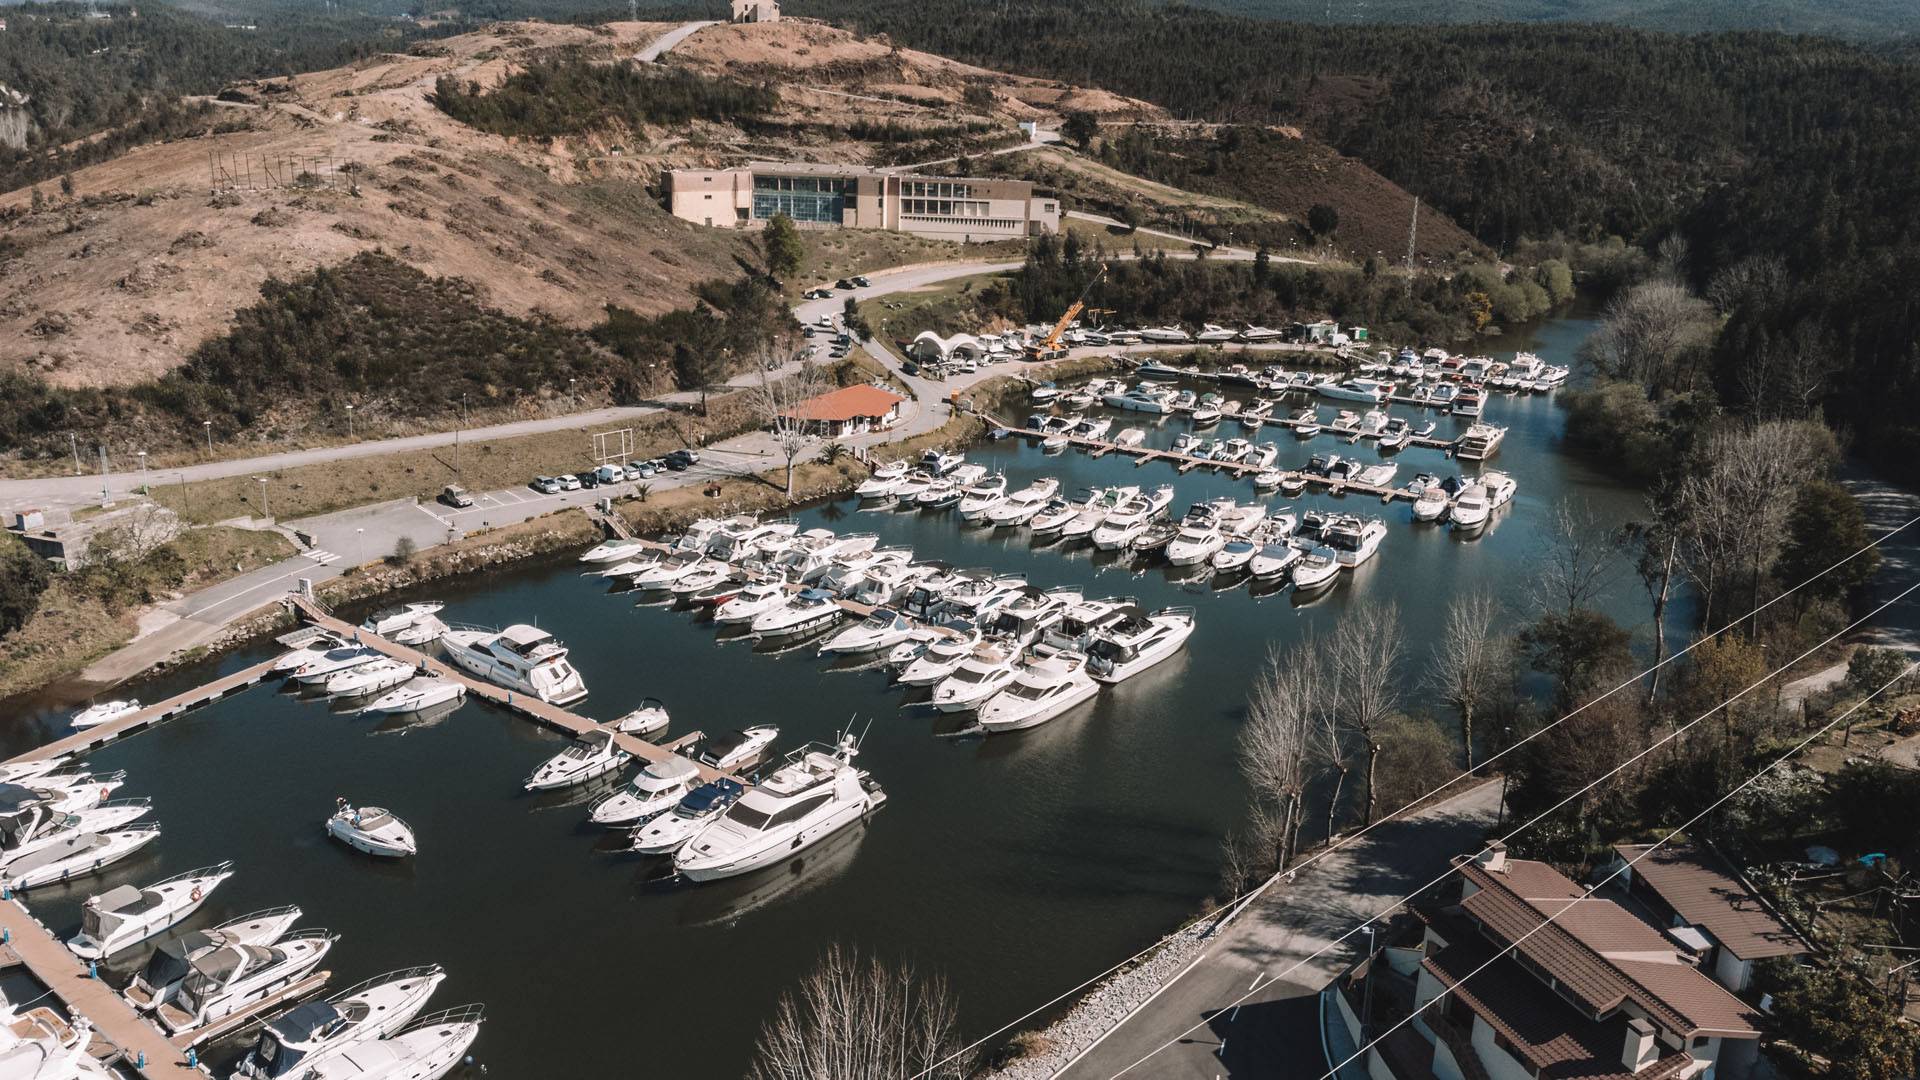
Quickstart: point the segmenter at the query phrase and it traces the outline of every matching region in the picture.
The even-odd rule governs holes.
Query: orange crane
[[[1076,300],[1058,320],[1047,337],[1037,344],[1027,347],[1028,359],[1039,360],[1054,359],[1064,354],[1058,345],[1069,324],[1084,310],[1087,293],[1104,278],[1108,265],[1102,264],[1099,273],[1090,281]]]

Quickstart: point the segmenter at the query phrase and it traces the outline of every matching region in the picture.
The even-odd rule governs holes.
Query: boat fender
[[[197,902],[203,898],[203,892],[201,888],[195,886],[190,893],[190,900]]]
[[[105,799],[110,793],[110,788],[106,786],[102,786],[100,790],[100,798]]]

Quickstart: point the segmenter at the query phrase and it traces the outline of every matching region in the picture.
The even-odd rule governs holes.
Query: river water
[[[1382,515],[1392,527],[1375,560],[1313,604],[1179,580],[1102,556],[1032,547],[1024,534],[961,528],[952,515],[859,511],[847,500],[801,513],[802,525],[874,532],[927,558],[1026,573],[1034,583],[1197,607],[1198,627],[1186,652],[1036,731],[986,740],[946,737],[944,724],[873,670],[835,670],[809,648],[769,656],[666,607],[637,607],[567,561],[468,578],[435,591],[449,620],[489,625],[535,620],[567,643],[593,694],[577,709],[607,720],[651,694],[669,704],[673,734],[775,722],[783,750],[852,726],[867,733],[861,759],[892,797],[872,820],[801,859],[755,876],[696,888],[657,880],[659,863],[603,850],[580,805],[521,793],[522,778],[561,745],[559,738],[493,708],[471,703],[438,724],[394,730],[264,686],[95,753],[96,767],[129,769],[128,795],[151,795],[165,837],[137,859],[81,886],[33,893],[34,910],[60,933],[78,926],[78,902],[113,883],[146,881],[228,858],[239,868],[196,922],[290,902],[344,936],[326,963],[338,987],[398,967],[438,961],[451,973],[432,1008],[484,1000],[490,1019],[474,1051],[493,1076],[618,1075],[739,1076],[776,1001],[835,940],[947,975],[972,1035],[1010,1020],[1140,948],[1183,921],[1216,883],[1219,841],[1245,809],[1233,746],[1249,678],[1267,650],[1331,628],[1351,605],[1398,602],[1409,641],[1408,701],[1449,595],[1486,586],[1525,617],[1538,526],[1559,498],[1577,494],[1614,523],[1636,515],[1639,498],[1558,450],[1561,414],[1549,396],[1492,398],[1485,418],[1512,428],[1494,465],[1518,478],[1518,497],[1477,540],[1411,522],[1407,507],[1348,497],[1342,507]],[[1064,486],[1175,481],[1172,469],[1068,453],[1054,457],[1013,439],[977,448],[969,457],[1006,471],[1013,486],[1054,474]],[[326,841],[319,827],[339,796],[391,807],[415,826],[423,853],[405,865],[380,864]],[[1490,344],[1501,356],[1523,347],[1564,364],[1593,324],[1578,312]],[[269,642],[135,688],[152,701],[268,655]],[[42,708],[13,719],[4,734],[11,753],[65,732],[60,713]],[[1248,483],[1199,473],[1178,478],[1176,507],[1217,494],[1249,495]],[[1630,575],[1617,581],[1606,606],[1630,625],[1645,623],[1645,603]],[[1318,449],[1371,452],[1270,430],[1288,465]],[[1435,450],[1402,452],[1400,477],[1459,468]],[[1148,441],[1165,446],[1185,421],[1168,421]]]

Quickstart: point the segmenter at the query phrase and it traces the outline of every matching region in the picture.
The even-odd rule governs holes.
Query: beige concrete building
[[[965,242],[980,242],[1059,232],[1060,204],[1056,197],[1036,195],[1030,181],[926,176],[895,173],[859,166],[755,162],[739,168],[708,170],[673,170],[667,175],[672,214],[711,227],[753,228],[783,211],[802,227],[882,228]]]
[[[731,19],[732,23],[777,22],[781,19],[778,0],[731,0]]]

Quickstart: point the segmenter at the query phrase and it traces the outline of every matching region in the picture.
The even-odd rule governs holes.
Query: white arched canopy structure
[[[931,331],[923,331],[908,345],[908,354],[915,360],[923,363],[944,362],[962,359],[978,360],[985,355],[986,349],[975,336],[960,333],[950,338],[944,338]]]

